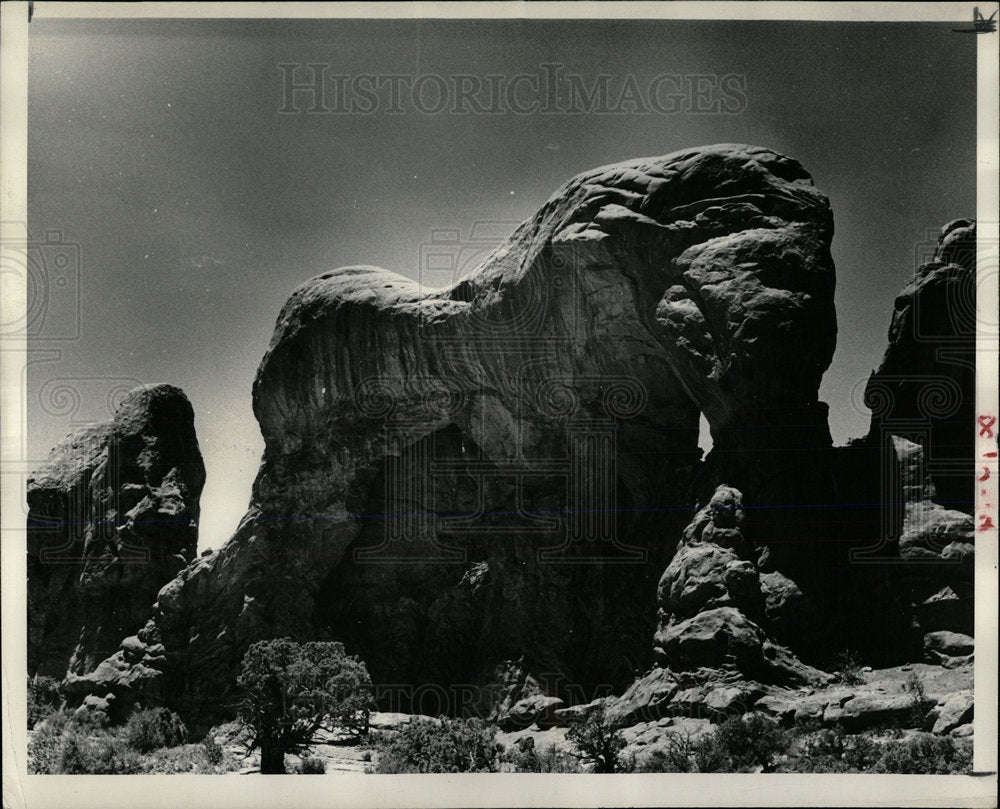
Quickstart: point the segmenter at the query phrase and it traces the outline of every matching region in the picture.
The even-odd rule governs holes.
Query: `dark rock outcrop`
[[[147,621],[158,590],[184,568],[196,553],[200,495],[206,476],[195,432],[193,409],[184,394],[173,386],[159,385],[136,388],[122,402],[110,423],[83,428],[64,439],[28,480],[28,673],[58,677],[87,674],[119,646],[122,637],[133,634]]]
[[[152,619],[93,686],[95,694],[124,680],[128,655],[157,672],[146,677],[184,714],[207,716],[224,704],[245,647],[260,637],[333,635],[365,658],[377,683],[487,685],[499,661],[519,658],[538,676],[588,689],[603,684],[623,689],[650,662],[651,598],[699,488],[698,413],[706,413],[715,443],[713,470],[752,487],[801,457],[801,446],[829,447],[825,408],[816,392],[834,349],[832,218],[828,203],[799,164],[766,149],[726,144],[604,167],[573,178],[472,273],[446,289],[428,290],[405,278],[371,267],[351,267],[319,275],[295,291],[282,311],[254,384],[254,408],[267,445],[249,511],[227,546],[190,566],[161,592]]]
[[[972,459],[974,447],[976,340],[976,222],[961,218],[943,226],[932,259],[921,266],[896,298],[885,355],[865,387],[865,402],[873,411],[868,441],[875,446],[884,446],[895,434],[924,446],[926,470],[934,482],[938,501],[950,508],[971,513],[973,505]]]
[[[659,664],[675,671],[693,671],[701,669],[733,669],[748,679],[769,683],[801,685],[825,681],[825,674],[800,662],[792,652],[773,641],[766,628],[770,621],[757,565],[749,560],[760,556],[760,549],[744,536],[745,516],[741,492],[721,485],[704,508],[696,514],[661,579],[659,587],[659,626],[654,639],[654,654]],[[777,604],[772,597],[772,615],[779,619],[787,604]]]

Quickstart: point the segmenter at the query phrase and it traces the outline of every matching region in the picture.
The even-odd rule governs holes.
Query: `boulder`
[[[823,724],[840,726],[845,732],[854,733],[875,728],[898,727],[919,727],[923,724],[922,714],[918,717],[914,695],[903,693],[890,694],[866,690],[838,705],[827,705],[822,718]],[[923,709],[923,714],[927,714],[927,709]]]
[[[733,716],[739,716],[752,710],[756,701],[765,693],[765,689],[758,683],[725,676],[721,671],[718,679],[708,678],[703,682],[689,686],[677,692],[670,703],[669,710],[670,715],[702,719],[718,722]]]
[[[610,720],[623,726],[631,726],[644,722],[656,721],[671,714],[671,701],[678,690],[678,684],[674,675],[667,669],[656,667],[637,680],[619,697],[607,700],[605,704],[605,717]]]
[[[924,636],[924,645],[925,651],[929,657],[929,662],[939,662],[940,657],[963,657],[973,654],[975,645],[974,639],[970,636],[958,633],[946,631],[930,632]]]
[[[535,695],[518,701],[507,713],[500,718],[499,725],[502,730],[509,731],[527,727],[536,724],[542,730],[562,724],[561,718],[555,712],[565,707],[563,700],[557,697],[541,695]]]
[[[763,631],[738,610],[731,607],[722,607],[704,611],[695,616],[667,626],[656,633],[656,644],[664,656],[664,662],[684,668],[692,668],[700,666],[715,666],[730,662],[736,665],[754,663],[759,659],[764,639]]]
[[[932,729],[933,733],[943,735],[956,735],[956,731],[962,726],[966,726],[973,720],[974,704],[974,693],[970,690],[956,692],[951,695],[940,705],[938,715]]]
[[[778,571],[759,573],[760,590],[764,597],[764,611],[768,628],[777,641],[787,644],[802,644],[804,640],[819,631],[820,622],[813,604],[794,581]]]
[[[659,581],[658,590],[661,607],[666,613],[680,618],[692,616],[703,610],[719,606],[738,606],[751,613],[760,613],[760,587],[756,569],[748,562],[739,559],[733,549],[708,542],[680,547]]]
[[[899,538],[899,555],[905,559],[938,561],[943,560],[951,562],[956,574],[963,573],[968,574],[973,571],[961,568],[964,557],[968,556],[971,563],[974,532],[974,524],[971,516],[961,511],[948,509],[930,500],[917,501],[906,505],[902,534]],[[946,557],[945,550],[949,549]]]
[[[602,697],[587,703],[582,703],[562,708],[556,709],[553,714],[557,722],[563,725],[568,725],[586,720],[591,715],[599,711],[606,711],[609,704],[614,701],[615,697]]]

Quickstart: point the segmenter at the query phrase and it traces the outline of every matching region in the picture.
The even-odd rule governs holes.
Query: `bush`
[[[862,672],[862,666],[855,652],[846,648],[836,656],[834,674],[839,682],[848,685],[859,685],[865,682]]]
[[[537,751],[538,773],[579,773],[583,772],[579,759],[575,756],[563,750],[559,749],[554,745],[548,745]]]
[[[800,755],[786,765],[789,771],[804,773],[869,773],[892,774],[957,774],[969,772],[971,766],[972,747],[970,742],[920,732],[908,738],[897,740],[891,739],[878,740],[867,734],[846,735],[838,730],[828,729],[813,732],[799,741]]]
[[[37,724],[56,711],[62,703],[62,697],[59,682],[50,677],[37,675],[33,678],[28,678],[27,685],[27,729],[33,729]]]
[[[971,770],[972,756],[972,746],[969,742],[925,733],[920,734],[903,741],[885,743],[881,756],[871,771],[876,773],[907,774],[957,774],[966,773]]]
[[[744,717],[734,717],[723,722],[715,733],[715,737],[732,762],[734,769],[753,768],[758,766],[767,771],[773,768],[777,756],[788,750],[789,740],[778,724],[759,713],[752,713]]]
[[[716,773],[733,771],[731,762],[723,747],[719,744],[714,731],[701,737],[694,745],[693,754],[694,771],[701,773]]]
[[[144,774],[221,774],[239,770],[240,764],[232,757],[227,755],[220,749],[221,756],[216,760],[211,756],[204,742],[186,744],[176,747],[160,748],[140,758],[140,765]]]
[[[31,772],[39,774],[133,774],[141,772],[141,763],[138,755],[125,740],[102,729],[87,725],[66,712],[59,712],[53,714],[36,728],[28,747],[29,767]]]
[[[41,774],[128,774],[223,773],[239,769],[239,765],[210,737],[199,744],[178,744],[183,732],[183,725],[175,715],[162,709],[158,711],[137,711],[129,724],[113,729],[102,727],[88,711],[78,715],[62,710],[55,712],[37,726],[31,734],[28,747],[29,772]],[[136,738],[143,747],[156,746],[152,751],[143,754],[133,745]]]
[[[914,671],[910,671],[903,685],[903,689],[912,696],[912,703],[909,713],[908,726],[919,729],[930,729],[925,727],[929,711],[935,706],[936,701],[927,697],[923,682],[919,675]]]
[[[535,739],[529,735],[517,739],[511,747],[503,755],[503,760],[509,767],[510,771],[525,773],[535,773],[540,772],[540,762],[535,747]]]
[[[301,765],[298,771],[302,774],[325,774],[326,770],[325,760],[317,757],[307,757],[302,759]]]
[[[567,733],[567,737],[581,752],[585,756],[595,763],[595,772],[604,773],[627,772],[632,768],[632,763],[622,755],[626,743],[621,733],[621,725],[606,718],[603,706],[591,712],[581,721],[571,727]]]
[[[209,735],[202,742],[202,746],[206,760],[211,766],[216,766],[222,763],[224,756],[223,748],[216,742],[215,738]]]
[[[186,741],[187,733],[185,725],[177,715],[164,707],[154,709],[138,709],[131,714],[123,730],[124,739],[135,751],[144,754],[160,748],[178,746]]]
[[[665,735],[660,746],[653,749],[645,756],[637,761],[635,766],[636,772],[653,773],[681,773],[692,772],[696,767],[696,752],[699,745],[693,741],[690,732],[672,732]]]
[[[809,733],[801,739],[800,746],[801,752],[796,761],[789,765],[789,769],[799,772],[822,773],[849,773],[870,771],[879,759],[882,753],[880,746],[864,735],[845,735],[840,729],[824,729]]]
[[[70,714],[62,709],[51,714],[37,725],[28,743],[27,751],[29,772],[40,774],[52,774],[60,772],[60,747],[63,734],[70,723]]]
[[[356,734],[367,733],[369,714],[374,707],[371,680],[365,665],[359,658],[346,655],[343,644],[335,642],[312,642],[300,644],[288,638],[255,643],[247,651],[237,683],[242,695],[238,717],[250,736],[250,749],[261,749],[261,773],[283,774],[285,753],[301,753],[314,744],[319,730],[345,729]]]
[[[378,737],[378,753],[375,771],[384,774],[495,772],[499,770],[500,758],[495,740],[496,730],[479,719],[450,719],[442,717],[437,720],[413,719],[393,735]]]
[[[788,735],[773,721],[758,713],[752,713],[742,717],[732,717],[722,722],[714,732],[703,737],[696,743],[694,750],[694,762],[699,772],[745,772],[759,769],[765,772],[773,771],[777,757],[787,751],[789,744]]]

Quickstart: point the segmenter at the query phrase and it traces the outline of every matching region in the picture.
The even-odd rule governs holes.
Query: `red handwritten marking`
[[[993,436],[993,432],[992,428],[996,421],[996,416],[979,415],[978,420],[980,427],[979,437],[992,438]]]
[[[982,521],[978,528],[978,531],[983,532],[993,529],[995,527],[990,516],[983,514],[978,518]]]
[[[984,453],[984,457],[989,458],[996,458],[998,453],[995,450],[994,452],[990,452]]]
[[[987,481],[990,477],[990,472],[989,467],[983,466],[983,475],[976,480],[983,482]]]

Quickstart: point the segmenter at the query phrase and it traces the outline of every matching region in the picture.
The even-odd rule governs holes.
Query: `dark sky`
[[[202,546],[218,546],[228,537],[245,508],[263,444],[251,410],[250,387],[280,307],[293,287],[319,272],[347,264],[375,264],[417,278],[424,246],[436,228],[458,229],[466,236],[475,222],[515,222],[529,216],[570,176],[598,165],[714,142],[745,142],[774,148],[801,161],[831,200],[836,222],[838,349],[820,394],[831,405],[831,428],[838,443],[867,430],[867,413],[852,404],[852,393],[881,358],[894,297],[926,251],[927,234],[953,218],[975,215],[975,37],[952,35],[950,24],[624,21],[67,21],[36,19],[30,27],[29,104],[29,231],[37,242],[54,230],[79,247],[79,281],[51,291],[53,313],[33,344],[28,389],[30,458],[40,458],[77,423],[108,418],[117,391],[140,382],[171,382],[191,398],[209,477],[203,502]],[[643,94],[657,75],[704,76],[710,90],[726,75],[745,78],[745,103],[728,99],[732,113],[692,111],[546,114],[422,112],[406,100],[402,114],[389,114],[384,100],[371,114],[282,114],[283,64],[327,63],[331,74],[478,76],[543,75],[543,64],[558,63],[590,88],[604,73],[616,97],[632,76]],[[424,80],[423,104],[433,106],[436,80]],[[78,409],[58,396],[61,386],[78,391]]]

